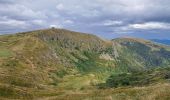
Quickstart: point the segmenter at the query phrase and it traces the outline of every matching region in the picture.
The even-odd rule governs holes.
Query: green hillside
[[[170,63],[170,47],[154,43],[150,41],[140,39],[130,38],[119,38],[111,40],[105,40],[93,35],[84,33],[75,32],[63,29],[57,29],[53,28],[51,29],[39,30],[35,31],[12,34],[13,35],[1,35],[0,38],[0,99],[27,99],[54,100],[81,100],[85,99],[84,96],[88,100],[104,99],[111,100],[106,98],[119,98],[120,94],[117,95],[118,92],[125,94],[124,97],[128,96],[130,100],[131,99],[136,99],[131,97],[141,95],[136,92],[140,90],[143,91],[144,95],[148,95],[144,92],[148,92],[157,87],[161,89],[161,85],[158,83],[162,83],[162,87],[169,87],[169,81],[170,75],[169,71]],[[127,85],[123,85],[125,83],[121,81],[125,79],[128,80]],[[150,83],[145,84],[147,82],[141,80],[147,80],[147,77]],[[139,80],[137,84],[136,82],[134,82],[135,79]],[[98,92],[103,97],[97,96]],[[114,83],[119,82],[115,87]],[[139,82],[143,82],[144,84],[140,85]],[[163,94],[161,95],[170,96],[167,94]],[[118,88],[116,90],[112,89],[116,87]],[[115,78],[118,81],[114,82]],[[139,86],[138,89],[134,87]],[[155,94],[160,92],[158,90]],[[125,93],[129,90],[128,94]],[[131,85],[133,88],[129,88]],[[73,96],[79,96],[76,98]],[[124,100],[122,97],[120,100]],[[105,90],[107,94],[104,93]],[[111,96],[112,92],[114,94]],[[167,93],[170,93],[168,90]],[[82,98],[79,98],[80,95]],[[141,86],[145,88],[139,87]]]

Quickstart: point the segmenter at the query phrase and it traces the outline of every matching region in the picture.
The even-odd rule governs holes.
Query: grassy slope
[[[114,44],[115,44],[120,46],[115,47],[118,48],[119,57],[117,57],[117,60],[119,60],[118,64],[119,68],[126,69],[129,73],[129,71],[144,70],[149,68],[158,67],[165,67],[169,66],[170,58],[170,53],[168,49],[170,48],[166,47],[163,46],[159,45],[158,45],[150,41],[143,40],[139,39],[125,38],[120,38],[122,39],[117,39],[113,40]]]
[[[72,92],[68,94],[56,96],[49,98],[51,100],[169,100],[170,98],[170,90],[167,88],[170,88],[170,84],[156,84],[156,85],[141,87],[125,87],[113,89],[98,90],[92,89],[94,90],[89,90],[82,92],[83,91]]]
[[[29,32],[22,33],[13,35],[0,36],[0,89],[0,93],[2,97],[17,98],[25,98],[29,99],[40,96],[50,96],[57,95],[70,94],[69,91],[74,94],[74,91],[78,91],[81,92],[81,90],[95,89],[94,85],[105,82],[108,77],[114,73],[129,72],[148,69],[146,68],[151,67],[156,67],[167,66],[169,63],[169,51],[167,51],[168,47],[153,44],[147,41],[136,39],[118,39],[111,41],[105,41],[95,36],[87,34],[81,34],[79,33],[61,29],[49,29],[45,30],[41,30]],[[161,62],[155,65],[158,60],[161,60]],[[89,94],[90,96],[95,94]],[[90,91],[87,92],[91,93]]]

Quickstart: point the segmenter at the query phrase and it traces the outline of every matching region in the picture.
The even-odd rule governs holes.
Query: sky
[[[135,37],[147,39],[170,39],[170,0],[0,0],[0,34],[6,34],[27,31],[48,28],[53,27],[66,29],[80,32],[91,33],[103,38],[110,39],[120,37]]]

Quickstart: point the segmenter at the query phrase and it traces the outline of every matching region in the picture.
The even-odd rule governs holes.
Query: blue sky
[[[76,31],[90,33],[98,35],[100,37],[110,39],[118,37],[123,37],[127,36],[134,37],[149,39],[170,39],[170,0],[0,0],[0,34],[4,34],[41,29],[52,27],[63,28]]]

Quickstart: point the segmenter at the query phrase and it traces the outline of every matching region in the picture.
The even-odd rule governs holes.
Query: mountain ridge
[[[3,88],[12,90],[7,92],[9,92],[16,98],[22,98],[23,93],[22,90],[27,87],[27,93],[24,95],[29,95],[28,97],[32,98],[37,93],[34,91],[39,91],[40,95],[43,91],[47,91],[49,88],[52,93],[55,89],[68,90],[78,90],[92,88],[96,85],[100,83],[104,83],[108,79],[110,75],[118,73],[132,73],[138,71],[143,71],[161,67],[169,67],[170,63],[170,47],[165,46],[158,44],[152,42],[147,40],[130,38],[119,38],[111,40],[105,40],[98,37],[94,35],[88,34],[82,34],[78,32],[71,31],[63,29],[53,29],[38,30],[29,32],[19,33],[11,35],[1,35],[0,38],[0,85],[0,93],[4,93]],[[20,92],[15,88],[19,88]],[[18,94],[15,94],[16,90]],[[6,94],[2,96],[6,97]],[[14,86],[16,87],[9,87]]]

